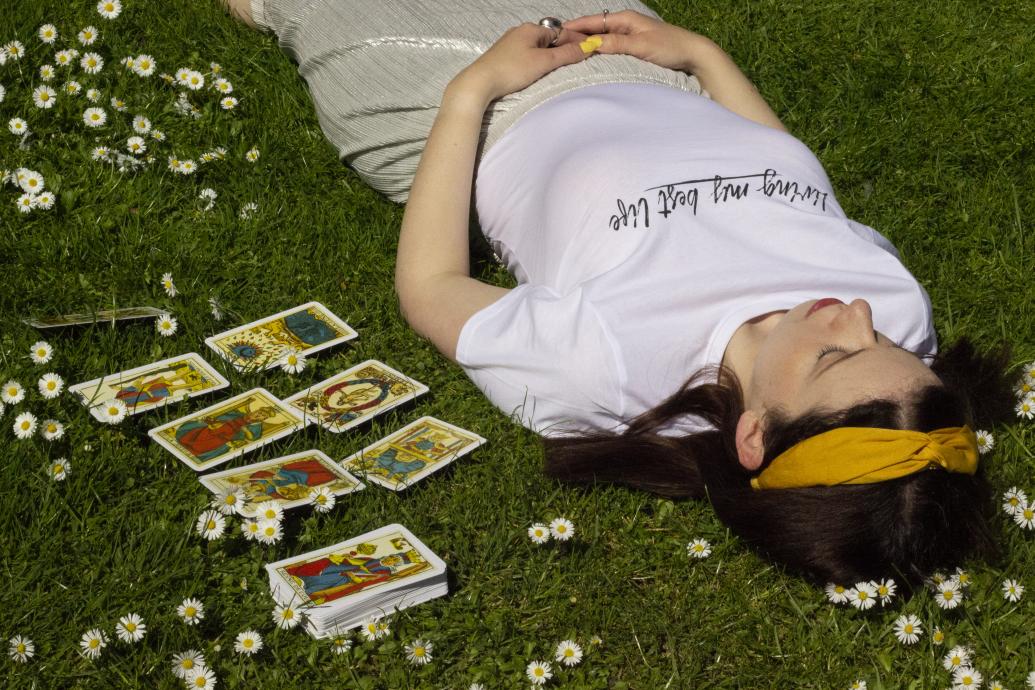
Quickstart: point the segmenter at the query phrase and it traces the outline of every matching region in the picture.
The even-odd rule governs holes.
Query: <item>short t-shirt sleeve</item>
[[[587,429],[613,429],[619,425],[621,370],[613,343],[599,314],[580,289],[561,296],[547,286],[524,284],[512,290],[499,300],[473,315],[462,328],[457,345],[456,359],[471,379],[493,404],[525,426],[544,435],[564,435]]]

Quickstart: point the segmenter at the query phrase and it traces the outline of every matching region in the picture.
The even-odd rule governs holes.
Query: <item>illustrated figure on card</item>
[[[113,386],[115,398],[123,401],[131,409],[139,404],[151,404],[159,402],[181,390],[192,391],[203,390],[205,382],[200,373],[188,364],[178,367],[171,367],[163,371],[141,376],[121,386]]]
[[[408,576],[427,568],[428,564],[417,551],[409,547],[405,540],[395,540],[397,549],[380,557],[364,554],[363,545],[343,554],[334,554],[287,569],[287,573],[300,585],[314,604],[321,604],[350,595],[377,584],[389,581],[404,575]]]
[[[216,415],[186,422],[175,432],[178,443],[200,460],[205,461],[219,456],[236,447],[261,439],[266,430],[262,422],[277,415],[277,410],[271,407],[260,407],[251,411],[246,404],[240,407],[226,411]]]
[[[331,472],[318,459],[303,459],[272,468],[253,471],[248,477],[248,482],[245,488],[248,501],[259,501],[271,499],[298,500],[307,497],[311,489],[336,480],[337,476]]]

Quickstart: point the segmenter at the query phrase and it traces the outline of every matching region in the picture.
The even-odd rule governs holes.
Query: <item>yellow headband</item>
[[[774,459],[767,468],[750,481],[754,490],[873,483],[903,477],[930,467],[939,466],[950,472],[973,474],[977,471],[978,449],[976,436],[968,426],[938,429],[929,433],[879,428],[843,427],[819,434],[795,445]]]

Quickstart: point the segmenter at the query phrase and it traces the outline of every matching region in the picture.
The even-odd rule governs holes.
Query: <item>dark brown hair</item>
[[[944,384],[915,391],[906,403],[873,399],[840,411],[814,410],[794,420],[775,410],[766,412],[763,467],[753,473],[739,465],[734,432],[744,407],[740,385],[731,371],[719,367],[700,370],[667,400],[633,420],[623,433],[596,432],[578,436],[545,438],[546,475],[579,484],[614,483],[674,498],[708,498],[722,522],[758,553],[817,583],[850,583],[893,576],[906,586],[918,583],[937,568],[956,566],[969,556],[991,557],[996,550],[988,525],[992,504],[982,462],[975,476],[940,471],[923,471],[899,479],[873,484],[753,491],[748,481],[782,452],[806,438],[840,426],[898,428],[925,431],[968,424],[977,429],[1005,419],[1010,411],[1010,389],[1004,373],[1009,355],[1007,348],[981,354],[965,338],[934,358],[931,367]],[[715,429],[676,437],[659,433],[677,419],[689,415],[707,421]]]

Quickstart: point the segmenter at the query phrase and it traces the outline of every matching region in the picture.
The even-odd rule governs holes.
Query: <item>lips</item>
[[[805,318],[807,318],[814,312],[824,307],[836,304],[844,304],[841,300],[834,298],[824,298],[816,301],[808,311]]]

